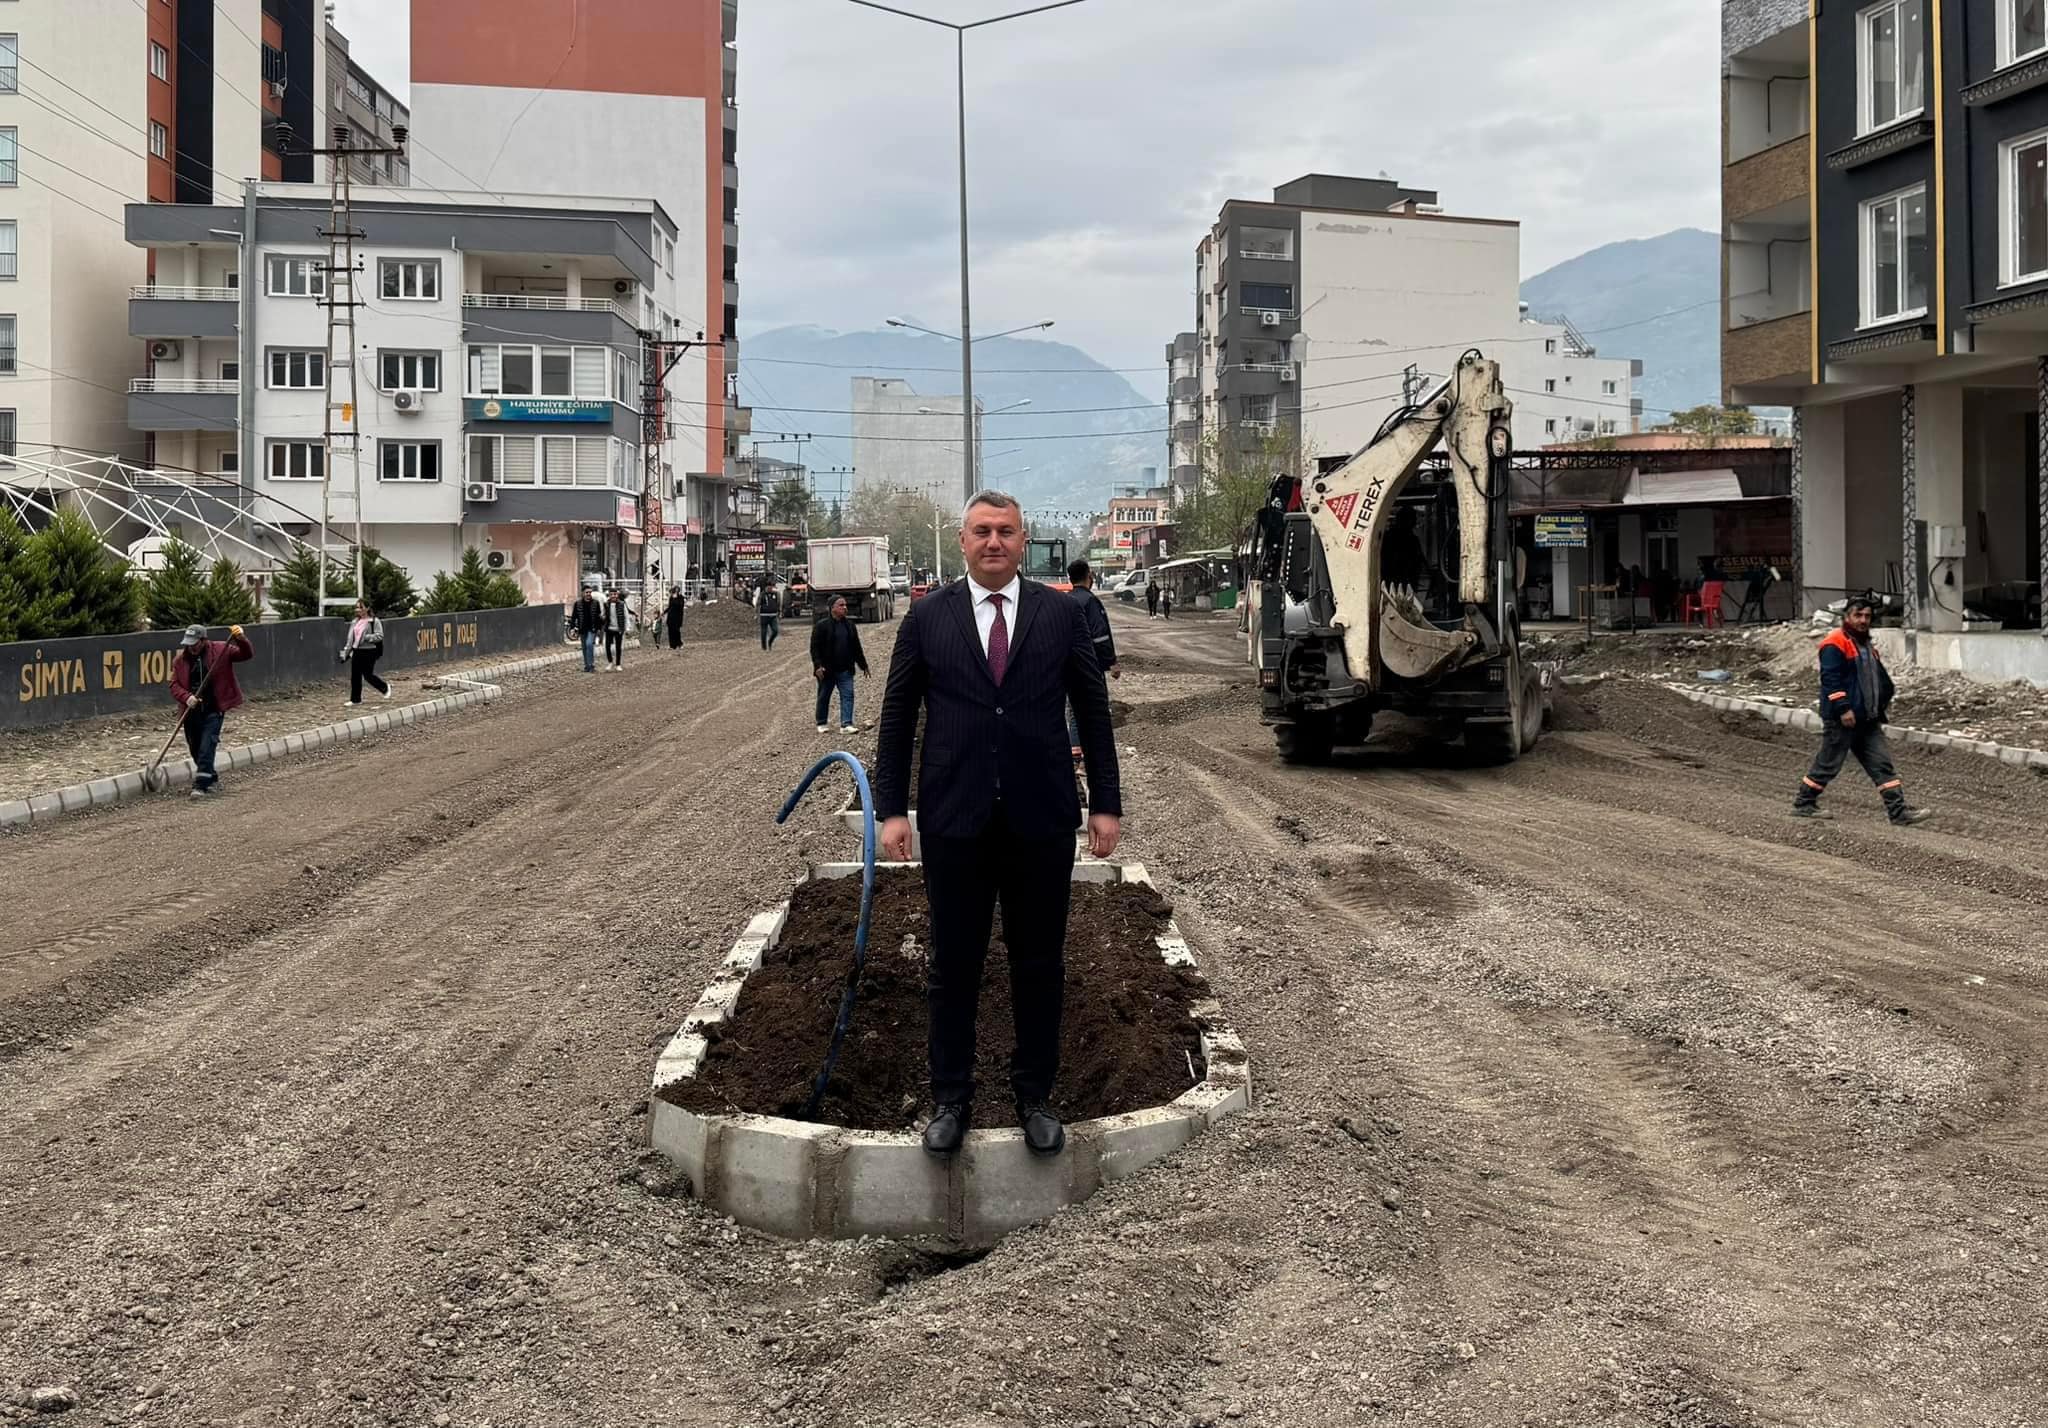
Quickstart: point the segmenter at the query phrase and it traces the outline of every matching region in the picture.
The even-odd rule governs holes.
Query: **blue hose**
[[[877,847],[877,831],[870,785],[864,766],[851,753],[833,752],[818,761],[793,791],[776,817],[778,825],[786,821],[818,776],[836,762],[842,762],[851,770],[863,811],[863,881],[852,968],[849,972],[827,1054],[803,1113],[805,1119],[815,1116],[822,1102],[847,1031],[864,968],[873,901]]]

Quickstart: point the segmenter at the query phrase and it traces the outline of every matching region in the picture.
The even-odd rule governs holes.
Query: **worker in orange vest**
[[[1882,728],[1896,688],[1870,639],[1872,602],[1857,596],[1846,603],[1842,626],[1821,641],[1819,656],[1823,741],[1809,772],[1804,776],[1792,812],[1797,817],[1827,820],[1833,816],[1819,807],[1820,796],[1840,771],[1846,758],[1852,754],[1877,786],[1892,824],[1913,825],[1930,817],[1930,810],[1908,805]]]

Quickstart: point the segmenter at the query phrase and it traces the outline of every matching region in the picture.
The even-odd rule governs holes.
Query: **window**
[[[159,81],[169,82],[171,77],[169,52],[165,47],[154,41],[150,41],[148,47],[148,61],[150,74]]]
[[[1602,419],[1599,426],[1600,433],[1604,435],[1610,435],[1617,433],[1617,424],[1615,420],[1609,419]]]
[[[374,93],[360,76],[352,72],[347,75],[346,84],[348,93],[366,107],[374,111],[375,105]]]
[[[2042,0],[1998,0],[1998,61],[2001,66],[2029,58],[2048,50],[2048,5]]]
[[[1544,379],[1544,391],[1547,393],[1555,393],[1557,389],[1557,382],[1555,378]]]
[[[225,449],[219,454],[217,468],[220,475],[239,475],[239,451],[232,449]]]
[[[268,281],[267,291],[269,295],[295,297],[324,296],[326,291],[325,260],[320,258],[275,254],[267,256],[266,268]]]
[[[439,480],[440,442],[380,441],[380,479],[387,481],[430,482]]]
[[[266,84],[274,85],[285,84],[288,80],[288,73],[286,57],[283,52],[265,43],[261,48],[262,78]]]
[[[1293,290],[1292,285],[1256,283],[1240,283],[1240,307],[1244,309],[1261,309],[1287,312],[1293,309]]]
[[[151,155],[158,158],[167,158],[169,146],[167,128],[162,124],[153,120],[148,124],[148,142]]]
[[[2003,283],[2009,285],[2048,277],[2048,130],[2009,141],[2002,147],[2000,194],[2003,221],[2001,274]]]
[[[303,480],[318,481],[324,478],[324,444],[316,440],[273,440],[268,443],[269,459],[269,478],[275,480]]]
[[[17,371],[17,317],[12,314],[0,315],[0,375],[15,375]]]
[[[0,457],[13,457],[16,453],[16,411],[12,409],[0,409]],[[11,469],[12,462],[0,462],[0,466]]]
[[[593,400],[610,400],[609,380],[612,364],[606,347],[535,347],[507,345],[471,346],[469,349],[469,394],[473,396],[536,396]]]
[[[1273,394],[1247,396],[1245,404],[1245,420],[1250,423],[1263,424],[1273,424],[1276,420],[1277,399]]]
[[[0,221],[0,280],[12,280],[18,277],[18,226],[14,220]]]
[[[235,359],[222,359],[219,364],[219,378],[223,381],[239,381],[239,361]]]
[[[382,351],[380,355],[380,387],[386,392],[404,389],[438,392],[441,388],[439,354],[432,352],[414,352]]]
[[[324,389],[326,381],[326,354],[318,350],[300,349],[271,349],[268,354],[268,385],[271,389],[286,390]]]
[[[382,296],[387,299],[431,301],[439,299],[439,260],[406,260],[384,259],[380,264]]]
[[[18,181],[18,155],[17,128],[11,127],[0,128],[0,186],[15,186]]]
[[[1869,326],[1921,315],[1927,311],[1931,264],[1924,185],[1864,203],[1862,210],[1863,325]]]
[[[609,438],[556,436],[536,437],[472,434],[468,441],[467,480],[526,486],[541,484],[553,486],[606,487],[630,489],[638,471],[622,461],[625,447]]]
[[[238,268],[229,268],[224,270],[222,286],[232,290],[238,290],[240,273]]]
[[[1546,355],[1556,355],[1557,351],[1557,341],[1554,339],[1547,339],[1544,348]]]
[[[1545,419],[1544,428],[1546,435],[1555,435],[1557,430],[1557,420],[1554,418]]]
[[[1923,0],[1884,0],[1858,15],[1859,132],[1869,133],[1921,112],[1924,106],[1924,66],[1925,38],[1922,23]]]
[[[0,92],[13,93],[18,91],[18,36],[14,34],[0,35]]]
[[[1618,395],[1618,384],[1616,380],[1603,380],[1602,389],[1604,395]]]
[[[1240,257],[1272,260],[1284,260],[1291,257],[1292,232],[1288,229],[1244,225],[1238,228],[1238,249]]]

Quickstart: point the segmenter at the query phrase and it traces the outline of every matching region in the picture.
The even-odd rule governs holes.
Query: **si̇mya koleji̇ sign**
[[[465,407],[467,420],[526,422],[575,422],[608,423],[613,415],[611,402],[558,398],[500,396],[466,400]]]

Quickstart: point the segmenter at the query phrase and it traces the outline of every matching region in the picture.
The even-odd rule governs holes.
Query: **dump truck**
[[[1277,479],[1245,550],[1252,578],[1245,629],[1265,723],[1273,729],[1284,762],[1325,763],[1336,746],[1364,743],[1378,711],[1421,717],[1487,758],[1510,761],[1535,746],[1548,719],[1548,681],[1523,652],[1516,596],[1526,563],[1514,547],[1509,511],[1512,410],[1495,364],[1473,351],[1435,393],[1392,414],[1371,443],[1338,466],[1307,480]],[[1441,442],[1445,460],[1427,473],[1421,468]]]
[[[890,572],[891,562],[887,537],[845,537],[810,540],[808,546],[810,600],[813,612],[821,617],[829,611],[833,600],[840,595],[847,598],[850,618],[873,624],[893,617],[895,601]]]

